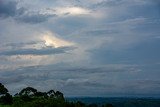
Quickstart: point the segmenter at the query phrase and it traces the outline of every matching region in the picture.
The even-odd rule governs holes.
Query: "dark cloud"
[[[12,50],[0,52],[0,55],[12,56],[13,55],[46,55],[57,54],[66,53],[66,51],[72,50],[75,48],[71,47],[62,47],[58,48],[46,47],[48,48],[36,49],[24,49]]]
[[[123,3],[123,0],[106,0],[108,1],[105,0],[100,2],[96,4],[95,4],[91,7],[95,8],[100,7],[112,6],[116,6],[119,5]]]
[[[44,14],[40,14],[39,11],[33,12],[28,12],[28,10],[22,7],[21,8],[17,8],[17,4],[19,3],[14,1],[0,0],[0,17],[2,18],[11,17],[15,19],[17,21],[27,23],[35,24],[47,21],[50,18],[56,16],[56,15],[52,14],[54,15]]]
[[[69,95],[104,96],[109,94],[114,96],[121,95],[126,95],[157,94],[159,97],[160,90],[159,69],[160,69],[159,65],[154,65],[160,62],[160,53],[159,48],[160,44],[159,39],[159,7],[159,0],[136,0],[132,1],[128,0],[96,0],[92,1],[76,0],[71,0],[67,1],[63,0],[35,0],[37,1],[29,0],[0,0],[0,38],[1,42],[0,49],[0,82],[6,85],[10,92],[14,93],[24,87],[28,86],[32,86],[38,89],[43,90],[54,89],[63,90],[65,96]],[[74,52],[72,47],[63,47],[55,48],[47,47],[43,48],[44,44],[44,41],[34,41],[38,34],[46,31],[53,32],[59,37],[60,36],[74,42],[74,44],[78,47]],[[73,13],[68,12],[61,14],[58,13],[61,7],[78,7],[86,9],[92,13],[86,16],[80,15],[68,15]],[[37,26],[33,26],[23,23],[36,24],[40,24]],[[29,60],[28,57],[20,55],[32,55]],[[51,55],[47,57],[41,57],[41,55]],[[48,20],[48,23],[41,23]],[[54,21],[52,17],[56,17]],[[34,40],[27,43],[24,42]],[[58,17],[53,14],[56,13]],[[66,54],[67,52],[72,54]],[[40,34],[39,36],[44,36]]]
[[[123,71],[123,77],[122,76],[119,72],[114,72],[114,70],[113,70],[114,75],[110,75],[112,74],[111,73],[103,72],[97,69],[97,73],[94,73],[89,70],[85,70],[85,66],[84,69],[74,68],[74,70],[70,70],[67,68],[72,68],[71,66],[65,67],[64,66],[66,65],[61,64],[60,63],[61,67],[57,67],[57,65],[35,66],[21,67],[17,69],[10,71],[6,71],[0,72],[0,81],[5,84],[8,85],[13,85],[18,83],[20,85],[28,86],[33,86],[38,88],[42,86],[46,85],[45,89],[43,90],[45,91],[49,89],[55,89],[56,86],[57,90],[62,89],[66,96],[67,95],[91,95],[95,93],[98,93],[98,95],[102,95],[103,96],[108,95],[107,93],[112,94],[110,95],[115,95],[115,93],[118,95],[135,95],[142,94],[147,95],[152,94],[159,93],[159,89],[160,81],[158,80],[147,80],[143,79],[137,80],[132,80],[132,78],[126,81],[126,79],[125,79],[120,80],[115,78],[122,78],[127,76],[131,77],[127,72],[126,75]],[[98,75],[98,71],[99,72],[103,74],[103,76]],[[118,76],[119,77],[113,76],[118,74]],[[72,92],[69,91],[72,90]]]
[[[51,15],[45,14],[35,13],[37,14],[33,14],[29,15],[30,14],[22,15],[20,16],[15,18],[16,20],[21,22],[34,24],[44,22],[48,20],[50,18],[55,16],[57,15]]]
[[[18,48],[30,45],[34,45],[39,43],[43,44],[43,41],[32,41],[30,42],[24,42],[16,43],[12,43],[2,44],[2,46],[7,47]]]
[[[74,36],[76,34],[81,34],[81,36],[86,36],[84,37],[89,36],[105,36],[111,34],[116,34],[120,32],[115,30],[109,29],[97,29],[93,30],[95,29],[91,30],[87,29],[89,30],[86,30],[82,31],[84,30],[76,32],[75,32]]]
[[[23,14],[25,10],[24,8],[17,8],[17,2],[14,1],[0,0],[0,17],[4,18],[5,17],[12,17]]]
[[[160,86],[160,81],[158,80],[153,80],[147,79],[149,80],[141,79],[139,80],[138,80],[127,82],[121,85],[123,86],[119,88],[121,89],[119,90],[125,90],[126,95],[127,94],[136,95],[140,94],[141,95],[145,95],[150,94],[150,95],[154,94],[158,94],[160,91],[159,92]]]
[[[119,33],[116,31],[110,30],[106,30],[100,29],[102,30],[98,30],[88,31],[85,33],[88,35],[104,35],[108,34]]]
[[[76,85],[77,89],[79,87],[85,87],[88,88],[86,87],[92,88],[96,87],[103,88],[107,86],[108,87],[113,87],[113,85],[109,84],[102,83],[95,81],[87,79],[77,78],[76,79],[70,78],[72,79],[68,79],[64,81],[64,87],[71,88],[71,89],[75,88]]]
[[[18,76],[16,75],[12,76],[4,77],[0,77],[0,82],[4,84],[10,84],[14,83],[21,82],[24,80],[24,77],[19,75]]]
[[[116,65],[112,66],[99,67],[89,68],[90,67],[86,68],[88,67],[78,68],[79,67],[75,68],[74,67],[69,69],[69,68],[62,69],[58,69],[58,71],[64,71],[75,72],[79,73],[79,72],[88,74],[92,73],[92,74],[96,73],[97,74],[103,74],[111,72],[116,72],[114,73],[119,72],[132,72],[140,70],[141,69],[135,68],[133,67],[135,66],[129,66],[129,65],[125,67],[118,67],[120,68],[116,67]]]

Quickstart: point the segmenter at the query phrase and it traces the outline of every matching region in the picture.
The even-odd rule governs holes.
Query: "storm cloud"
[[[63,92],[65,96],[128,96],[126,97],[135,96],[145,96],[152,97],[159,96],[160,90],[159,84],[160,66],[160,49],[159,51],[160,43],[160,24],[159,1],[143,0],[62,0],[0,0],[0,80],[9,90],[13,94],[14,94],[23,88],[29,86],[37,88],[39,90],[45,91],[51,89],[59,90]]]

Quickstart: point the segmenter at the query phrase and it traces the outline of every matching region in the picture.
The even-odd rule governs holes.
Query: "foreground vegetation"
[[[14,96],[10,95],[10,94],[3,84],[0,83],[0,107],[114,107],[112,106],[117,107],[160,107],[160,99],[154,99],[132,98],[67,98],[65,99],[62,92],[58,91],[51,90],[47,92],[41,92],[31,87],[27,87],[23,89],[18,93],[17,92]],[[113,104],[105,104],[107,100],[109,102]]]
[[[98,105],[96,104],[90,104],[88,105],[83,103],[79,101],[75,102],[72,102],[66,101],[63,95],[64,94],[59,91],[57,91],[51,90],[47,92],[42,92],[38,91],[35,89],[31,87],[29,87],[22,89],[18,94],[17,92],[14,96],[10,95],[7,89],[8,88],[5,88],[3,84],[0,83],[0,107],[98,107]],[[100,105],[103,107],[114,107],[110,104],[106,104],[104,105]]]

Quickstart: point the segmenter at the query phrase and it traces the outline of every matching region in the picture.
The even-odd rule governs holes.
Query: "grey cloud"
[[[94,8],[101,7],[107,7],[118,6],[123,5],[125,6],[128,5],[126,6],[137,5],[150,4],[151,2],[158,3],[158,0],[150,1],[152,0],[136,0],[132,1],[128,0],[104,0],[100,2],[99,2],[96,4],[92,5],[94,6],[90,6]]]
[[[100,74],[102,73],[103,74],[111,72],[116,72],[114,73],[119,72],[133,72],[140,71],[140,69],[136,68],[134,68],[134,66],[120,67],[121,68],[116,67],[116,65],[112,67],[106,66],[107,67],[102,67],[88,68],[83,68],[85,67],[81,68],[72,68],[68,69],[68,68],[58,70],[60,71],[64,71],[77,72],[78,73],[79,72],[83,73],[81,72],[88,74],[92,73],[93,75],[93,73]]]
[[[32,66],[24,68],[22,69],[24,70],[31,71],[35,70],[35,72],[42,71],[54,71],[54,73],[58,73],[69,72],[79,74],[77,73],[81,74],[85,74],[86,75],[91,74],[95,75],[100,74],[115,73],[128,72],[133,72],[140,71],[140,69],[138,65],[116,64],[110,64],[103,66],[95,66],[95,65],[91,67],[89,66],[75,66],[69,65],[66,63],[59,63],[54,65],[50,64],[52,65],[42,66]],[[75,74],[74,76],[76,76]]]
[[[123,0],[105,0],[103,1],[93,5],[92,7],[94,8],[101,7],[111,6],[115,6],[119,5],[123,3]]]
[[[23,14],[25,10],[24,8],[19,8],[18,10],[17,6],[17,2],[14,1],[0,0],[0,17],[10,17],[8,16],[14,17],[14,16]]]
[[[87,35],[93,35],[91,34],[96,35],[104,35],[108,34],[119,33],[116,31],[110,30],[106,30],[100,29],[102,30],[95,30],[86,32]]]
[[[30,12],[26,9],[22,7],[20,8],[17,7],[18,2],[13,1],[1,0],[0,1],[0,17],[2,18],[11,17],[17,21],[26,23],[35,24],[47,21],[50,18],[55,16],[57,15],[42,14],[38,12],[40,11],[32,12],[33,11]]]
[[[18,17],[15,18],[16,20],[21,22],[34,24],[44,22],[48,20],[50,18],[55,16],[57,15],[53,15],[43,14],[38,13],[34,14],[30,15],[31,14],[22,15]]]
[[[98,93],[98,95],[108,95],[107,93],[115,95],[115,93],[120,95],[124,94],[131,95],[136,95],[143,92],[147,95],[150,94],[151,90],[155,89],[155,92],[152,93],[158,93],[159,83],[160,83],[157,79],[157,81],[151,80],[138,80],[134,81],[129,74],[125,72],[116,72],[115,73],[113,69],[108,71],[113,71],[112,73],[110,72],[104,72],[97,69],[96,72],[92,69],[87,68],[83,67],[85,69],[74,68],[71,66],[67,66],[67,67],[63,64],[59,64],[62,65],[58,67],[58,65],[35,66],[21,67],[12,71],[8,71],[8,72],[5,71],[0,73],[3,77],[4,78],[0,77],[0,81],[2,79],[3,83],[4,83],[9,86],[13,85],[18,83],[20,85],[29,86],[33,86],[39,88],[43,90],[54,89],[62,90],[65,94],[66,95],[93,95],[95,93]],[[123,78],[127,76],[129,76],[130,80],[131,81],[122,80],[119,78]],[[46,85],[45,89],[40,87],[44,85],[45,83]],[[98,75],[98,72],[102,74],[103,75]],[[18,89],[14,90],[11,90],[14,92]],[[118,77],[114,76],[118,74]],[[120,67],[116,67],[120,69]],[[67,68],[71,68],[70,70]],[[69,91],[72,90],[72,92]],[[145,88],[145,93],[144,91]]]
[[[122,85],[120,88],[120,90],[124,90],[127,94],[131,94],[134,95],[134,94],[136,95],[141,94],[141,95],[145,94],[143,95],[152,94],[156,94],[160,92],[159,90],[160,88],[160,81],[158,80],[150,80],[140,79],[142,80],[138,80],[127,82],[123,84]]]
[[[10,43],[2,44],[2,46],[7,47],[19,48],[22,47],[29,45],[34,45],[39,43],[43,44],[45,42],[41,41],[32,41],[30,42],[26,42],[14,43]]]
[[[76,32],[75,32],[71,35],[76,35],[81,34],[81,36],[86,36],[84,37],[88,36],[86,37],[91,36],[106,36],[112,34],[116,34],[120,32],[112,29],[95,29],[91,30],[89,29],[87,30],[83,30]]]
[[[80,3],[77,2],[69,3],[75,0],[66,1],[62,0],[39,0],[21,0],[25,3],[14,2],[16,0],[0,0],[0,23],[1,27],[0,31],[1,35],[0,54],[0,81],[6,84],[12,92],[17,91],[21,88],[28,86],[33,86],[42,90],[54,89],[63,90],[64,95],[86,95],[103,96],[111,93],[114,95],[121,95],[140,94],[145,92],[146,95],[151,94],[155,94],[159,95],[160,89],[159,76],[159,65],[155,66],[154,63],[159,62],[159,39],[154,38],[153,42],[149,42],[155,35],[159,35],[159,15],[156,11],[157,9],[155,5],[136,5],[135,2],[140,3],[143,1],[153,1],[151,0],[98,0],[90,1],[80,0]],[[51,31],[71,41],[73,41],[78,48],[72,52],[73,48],[72,47],[60,48],[50,48],[50,47],[39,49],[32,49],[34,48],[44,46],[44,40],[42,44],[37,41],[35,41],[28,43],[24,43],[24,41],[34,40],[34,39],[39,37],[43,31]],[[46,9],[49,8],[68,6],[82,7],[86,8],[93,11],[92,15],[96,14],[101,17],[90,17],[92,16],[83,17],[71,16],[71,15],[63,17],[59,16],[54,19],[55,15],[52,16],[51,14],[57,13]],[[14,55],[31,55],[51,55],[51,56],[46,57],[32,56],[33,60],[31,60],[24,56],[11,56]],[[149,64],[153,64],[149,66],[132,66],[128,64]],[[37,24],[35,27],[24,23]],[[89,8],[96,3],[97,8]],[[68,51],[72,53],[71,55],[66,54]],[[46,24],[42,22],[49,20]],[[38,64],[42,64],[43,65],[35,66]],[[22,9],[18,7],[22,5]],[[158,21],[154,21],[155,17]],[[16,42],[14,43],[8,43],[10,42]],[[112,66],[107,64],[113,64]],[[158,0],[156,0],[158,4]]]
[[[77,78],[75,79],[68,79],[64,81],[64,87],[72,87],[72,88],[76,86],[77,87],[91,87],[89,88],[94,87],[92,88],[97,87],[101,88],[100,87],[102,88],[106,86],[112,87],[112,85],[107,84],[107,85],[104,83],[100,83],[96,81],[94,81],[87,79]]]
[[[17,76],[13,75],[15,76],[4,77],[0,77],[0,82],[2,82],[4,84],[10,84],[20,82],[25,79],[23,78],[25,77],[18,75],[19,76],[15,75]]]
[[[155,79],[151,80],[149,79],[146,79],[142,80],[137,80],[132,84],[136,87],[137,85],[137,88],[141,89],[150,88],[160,88],[160,80],[153,80]]]
[[[64,47],[56,48],[46,47],[48,48],[36,49],[24,49],[12,50],[0,52],[0,55],[5,55],[9,56],[16,55],[46,55],[57,54],[66,53],[66,51],[72,50],[75,48],[71,47]]]

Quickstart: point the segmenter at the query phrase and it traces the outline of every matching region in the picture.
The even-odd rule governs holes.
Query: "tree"
[[[37,90],[31,87],[28,87],[23,89],[19,92],[18,96],[24,101],[29,102],[27,101],[32,101],[34,96],[36,95],[34,94],[38,91]]]
[[[84,102],[78,101],[75,103],[75,107],[85,107],[85,104],[83,103]]]
[[[0,83],[0,95],[1,95],[0,99],[0,103],[3,104],[12,104],[13,103],[13,99],[11,95],[8,93],[8,89],[4,87],[4,85]]]
[[[13,99],[11,95],[8,93],[7,93],[3,96],[1,96],[0,101],[1,104],[12,104],[13,103]]]
[[[37,92],[34,94],[36,97],[40,97],[47,98],[48,97],[46,92]]]
[[[8,93],[7,87],[6,89],[4,86],[4,85],[0,83],[0,95],[2,95]]]
[[[53,90],[51,90],[47,92],[47,95],[50,97],[55,97],[55,91]]]
[[[53,90],[51,90],[47,92],[47,94],[50,98],[54,98],[63,99],[64,100],[63,92],[62,94],[60,91],[56,91],[56,92]]]
[[[25,95],[30,96],[34,96],[37,91],[37,90],[31,87],[27,87],[27,88],[22,89],[19,94],[21,96]]]
[[[63,92],[62,94],[60,91],[56,91],[55,94],[55,96],[56,98],[64,100]]]
[[[106,104],[105,107],[113,107],[113,105],[111,104]]]

